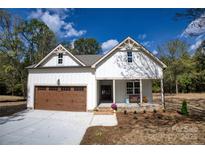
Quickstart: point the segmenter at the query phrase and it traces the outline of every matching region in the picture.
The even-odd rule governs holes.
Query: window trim
[[[140,94],[140,85],[140,81],[130,81],[126,82],[126,94],[129,95],[133,95]],[[128,88],[128,84],[128,83],[132,83],[132,87],[130,87]],[[130,90],[132,89],[132,93],[128,93],[128,89]],[[139,90],[139,93],[136,93],[136,89]],[[135,86],[136,84],[134,83],[138,83],[139,85],[139,86]]]
[[[127,61],[128,63],[132,63],[133,61],[133,56],[132,51],[127,51]]]
[[[63,53],[58,53],[58,57],[57,62],[58,65],[62,65],[63,63]],[[60,62],[61,60],[61,64]],[[61,57],[61,55],[62,55],[62,56]]]

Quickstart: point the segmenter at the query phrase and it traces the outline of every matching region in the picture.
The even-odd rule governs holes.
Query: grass
[[[25,99],[23,97],[19,96],[14,96],[4,95],[0,95],[0,102],[11,102],[24,101]]]
[[[26,109],[26,101],[23,97],[17,96],[16,96],[0,95],[0,117],[3,116],[5,116],[12,115],[12,114]]]

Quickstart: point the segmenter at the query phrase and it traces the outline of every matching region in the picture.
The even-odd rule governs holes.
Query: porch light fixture
[[[59,87],[60,83],[60,79],[57,80],[57,84]]]

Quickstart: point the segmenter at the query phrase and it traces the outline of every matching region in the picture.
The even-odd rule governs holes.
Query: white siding
[[[63,64],[58,64],[58,55],[55,53],[53,53],[47,61],[42,64],[43,67],[48,67],[63,66],[79,66],[79,64],[75,61],[66,53],[63,54]]]
[[[87,110],[92,110],[96,105],[96,94],[95,96],[96,90],[96,86],[95,77],[91,69],[83,69],[77,68],[73,69],[69,68],[51,68],[47,69],[41,69],[29,70],[28,83],[28,90],[27,103],[28,107],[33,108],[34,106],[34,87],[38,85],[57,85],[57,80],[60,79],[60,85],[65,86],[74,85],[79,86],[77,85],[82,85],[87,86]]]
[[[126,82],[130,82],[127,80],[116,80],[116,102],[119,103],[125,103],[125,99],[130,97],[129,96],[128,94],[127,96]],[[148,102],[152,102],[152,81],[148,79],[144,80],[142,80],[142,95],[147,97],[148,98]]]
[[[96,78],[99,79],[139,79],[162,78],[163,73],[161,72],[163,71],[161,67],[153,60],[142,52],[139,52],[133,51],[133,62],[128,64],[127,59],[127,52],[125,51],[117,51],[119,52],[115,52],[109,57],[108,57],[106,61],[102,62],[97,66],[96,73]]]
[[[152,96],[152,80],[146,79],[147,80],[142,80],[142,95],[147,97],[149,103],[150,102],[151,103],[153,101]]]

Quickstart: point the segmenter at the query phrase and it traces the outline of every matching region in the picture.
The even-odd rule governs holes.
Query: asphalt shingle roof
[[[99,60],[103,55],[76,55],[74,56],[86,65],[86,66],[90,66]]]
[[[103,55],[76,55],[74,56],[86,65],[86,66],[90,66],[99,60]],[[34,65],[31,65],[25,68],[33,68],[37,65],[36,64],[32,64]]]

